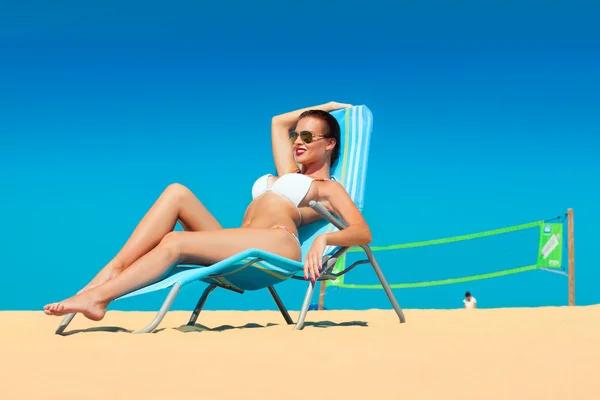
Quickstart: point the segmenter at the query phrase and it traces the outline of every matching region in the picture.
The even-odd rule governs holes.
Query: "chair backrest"
[[[338,120],[341,130],[340,157],[331,172],[334,179],[342,184],[358,208],[362,211],[364,203],[364,198],[370,141],[373,125],[373,117],[369,108],[362,105],[330,112]],[[315,237],[321,233],[338,231],[329,221],[321,220],[314,223],[299,227],[299,238],[302,245],[302,257],[304,257],[310,248]],[[324,256],[332,255],[338,248],[334,246],[328,246],[325,251]]]

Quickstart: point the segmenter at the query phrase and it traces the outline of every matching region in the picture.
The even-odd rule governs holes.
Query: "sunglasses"
[[[309,131],[303,131],[299,133],[295,131],[291,131],[289,135],[289,138],[292,144],[293,143],[295,142],[298,136],[300,136],[301,140],[305,143],[311,143],[316,140],[321,139],[326,137],[322,136],[316,135]]]

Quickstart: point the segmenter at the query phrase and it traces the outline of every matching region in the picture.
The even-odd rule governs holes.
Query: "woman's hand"
[[[318,235],[314,240],[311,247],[306,256],[304,262],[304,276],[307,280],[309,276],[313,282],[320,276],[319,272],[322,268],[322,264],[323,254],[327,245],[326,237],[323,235]]]

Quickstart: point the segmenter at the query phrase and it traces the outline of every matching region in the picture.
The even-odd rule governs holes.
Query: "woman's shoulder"
[[[323,180],[318,181],[321,192],[323,195],[330,196],[335,195],[341,193],[347,193],[344,187],[338,181],[333,179]]]

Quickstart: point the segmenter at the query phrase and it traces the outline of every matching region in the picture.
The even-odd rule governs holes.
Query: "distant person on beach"
[[[348,224],[346,229],[317,236],[304,258],[304,277],[314,282],[320,275],[322,257],[326,246],[357,246],[369,244],[372,238],[369,226],[343,186],[331,178],[330,170],[340,155],[340,125],[330,112],[352,106],[344,103],[329,102],[325,104],[293,111],[273,117],[271,125],[272,149],[277,176],[267,174],[257,179],[251,189],[252,198],[239,228],[224,229],[193,193],[182,184],[172,184],[167,187],[144,216],[118,254],[81,290],[74,296],[62,301],[45,305],[44,314],[58,316],[78,312],[97,322],[104,317],[109,303],[123,295],[157,281],[176,264],[211,265],[248,249],[255,248],[301,262],[301,247],[297,228],[322,219],[309,205],[311,200],[317,201]],[[205,134],[223,136],[220,147],[212,149],[201,148],[191,149],[182,142],[182,149],[190,156],[201,160],[204,152],[220,152],[224,158],[237,159],[240,165],[251,162],[254,156],[251,147],[257,144],[256,130],[248,126],[244,132],[230,132],[225,121],[221,132],[210,132]],[[212,191],[209,179],[236,182],[232,177],[222,174],[218,164],[199,167],[198,174],[207,178],[203,191]],[[246,152],[242,154],[231,154],[226,142],[233,140],[246,142]],[[232,187],[227,191],[216,196],[241,196],[246,189]],[[178,220],[184,231],[173,231]],[[88,240],[93,241],[93,233],[88,233]],[[243,167],[238,173],[245,174]]]
[[[466,309],[472,309],[477,308],[477,300],[472,296],[470,292],[467,291],[465,294],[465,298],[463,301],[465,310]]]

